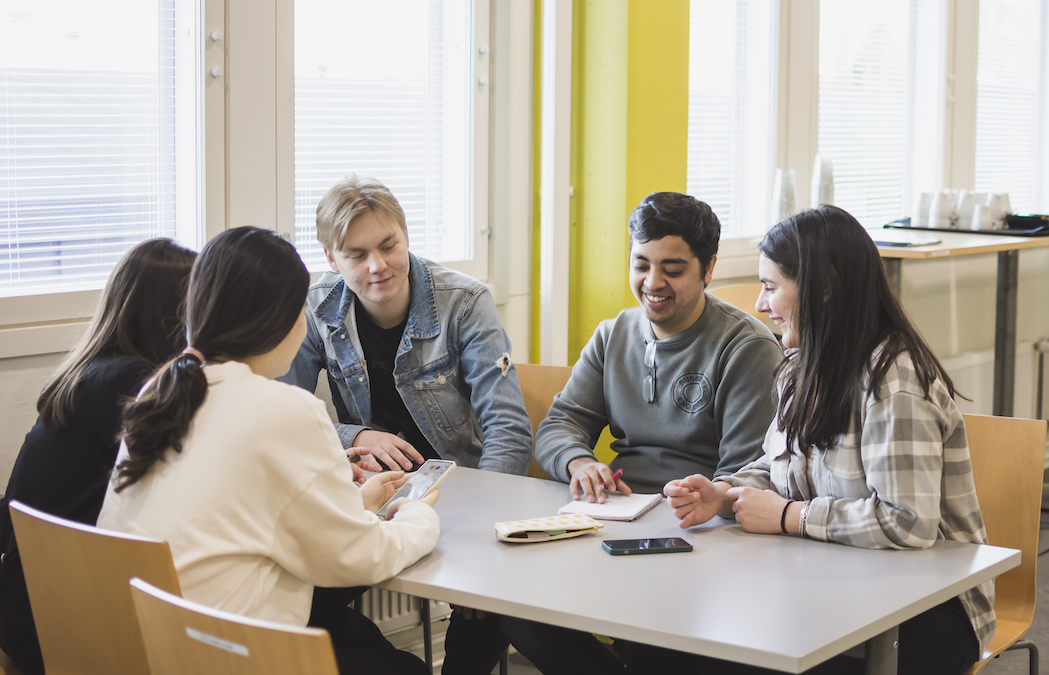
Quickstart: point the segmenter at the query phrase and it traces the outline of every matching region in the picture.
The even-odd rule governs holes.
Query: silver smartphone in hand
[[[456,466],[455,461],[445,460],[427,460],[420,467],[377,512],[378,517],[385,519],[389,507],[396,501],[403,498],[417,500],[422,498],[439,484]]]

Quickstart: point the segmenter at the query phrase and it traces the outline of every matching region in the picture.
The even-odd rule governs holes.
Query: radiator
[[[360,611],[374,622],[384,634],[394,633],[420,625],[420,602],[430,602],[431,622],[437,622],[451,614],[451,607],[445,603],[425,600],[404,594],[373,588],[365,592],[360,601]]]

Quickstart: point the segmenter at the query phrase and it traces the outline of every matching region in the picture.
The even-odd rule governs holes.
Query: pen
[[[623,470],[619,469],[613,474],[612,479],[612,485],[614,486],[617,479],[619,479],[623,474]],[[606,482],[602,482],[599,489],[601,490],[608,489]]]

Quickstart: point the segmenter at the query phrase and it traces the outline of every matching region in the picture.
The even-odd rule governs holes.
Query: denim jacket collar
[[[440,334],[441,329],[432,276],[426,265],[417,257],[409,251],[410,270],[409,274],[410,298],[408,322],[405,332],[406,337],[422,339],[432,338]],[[355,295],[340,276],[327,295],[317,306],[315,312],[318,319],[333,330],[343,325],[355,299]]]

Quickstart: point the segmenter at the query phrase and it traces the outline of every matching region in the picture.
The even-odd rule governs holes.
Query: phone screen
[[[692,546],[684,539],[676,537],[664,538],[637,539],[627,540],[605,540],[602,545],[607,552],[613,555],[661,553],[682,552],[692,551]]]
[[[376,514],[381,518],[385,517],[388,507],[397,500],[403,498],[418,500],[424,496],[455,466],[455,462],[444,460],[427,460]]]

